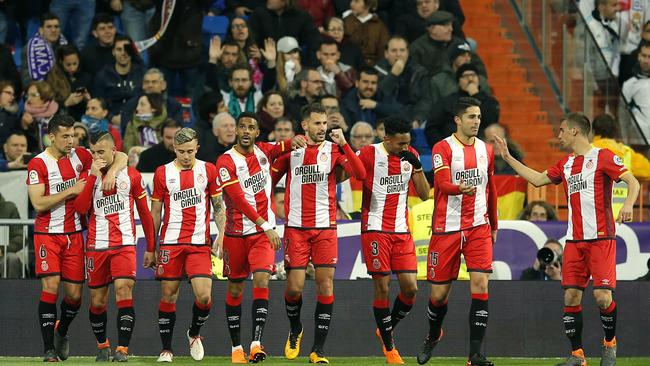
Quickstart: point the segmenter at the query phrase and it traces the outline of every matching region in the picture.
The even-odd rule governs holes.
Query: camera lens
[[[540,249],[537,253],[537,257],[539,261],[545,265],[549,265],[555,261],[556,259],[556,255],[554,251],[552,249],[544,247]]]

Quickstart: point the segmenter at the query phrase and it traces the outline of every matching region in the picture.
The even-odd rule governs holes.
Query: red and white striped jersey
[[[593,148],[584,155],[569,155],[547,170],[547,175],[554,184],[563,184],[568,203],[568,225],[566,241],[575,241],[592,240],[603,238],[615,238],[615,223],[612,211],[612,189],[613,181],[618,181],[622,175],[628,172],[623,163],[622,159],[607,149]]]
[[[336,174],[334,169],[338,166],[343,166],[348,160],[344,153],[340,151],[339,146],[329,141],[325,141],[318,145],[310,145],[305,148],[297,149],[287,156],[282,158],[278,165],[278,171],[287,171],[285,198],[285,211],[288,227],[309,228],[325,228],[336,227]]]
[[[238,208],[234,198],[225,193],[225,187],[238,183],[243,193],[244,200],[263,218],[271,225],[276,226],[275,214],[271,208],[272,182],[270,174],[271,164],[282,154],[286,151],[285,142],[274,144],[259,142],[255,144],[253,153],[243,155],[233,147],[217,159],[217,168],[221,187],[224,192],[224,200],[226,207],[226,221],[225,234],[232,236],[245,236],[263,232],[263,230],[258,226]]]
[[[88,171],[92,163],[92,157],[89,151],[82,148],[73,148],[69,156],[63,157],[57,160],[46,150],[35,157],[27,164],[28,175],[26,185],[44,184],[45,190],[44,195],[53,195],[61,192],[75,185],[80,176]],[[47,211],[37,213],[35,221],[35,233],[48,234],[61,234],[77,232],[85,229],[85,223],[74,209],[74,196]]]
[[[97,179],[93,189],[92,204],[89,216],[87,250],[92,251],[98,251],[116,247],[136,245],[136,232],[134,214],[135,200],[146,196],[145,185],[139,172],[133,168],[129,167],[117,172],[115,189],[108,191],[102,191],[102,179]]]
[[[400,156],[389,155],[382,142],[364,147],[359,151],[358,155],[366,170],[366,178],[363,182],[361,226],[361,232],[378,231],[392,233],[409,233],[408,220],[408,200],[409,184],[413,171],[413,166],[406,161],[402,161]],[[409,150],[417,156],[417,151],[409,146]]]
[[[165,165],[158,167],[154,174],[154,189],[151,200],[163,202],[164,215],[160,237],[160,243],[164,245],[183,244],[202,245],[211,244],[210,231],[210,203],[211,197],[215,197],[221,194],[217,181],[215,165],[197,159],[192,169],[180,170],[175,160]]]
[[[494,155],[491,146],[476,137],[473,145],[465,145],[452,135],[434,145],[432,154],[434,174],[444,169],[450,169],[451,184],[459,185],[462,180],[467,185],[477,187],[476,193],[472,196],[460,194],[456,195],[450,195],[442,193],[438,184],[434,180],[435,205],[432,226],[432,233],[443,233],[459,231],[489,223],[488,214],[488,180],[492,178],[494,170]]]

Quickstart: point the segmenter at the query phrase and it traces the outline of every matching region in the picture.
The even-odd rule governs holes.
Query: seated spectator
[[[345,36],[344,27],[344,23],[342,19],[336,17],[332,17],[327,21],[325,37],[329,37],[337,42],[339,51],[341,55],[340,59],[342,63],[349,65],[358,71],[366,65],[361,48],[356,43],[350,42],[348,38]]]
[[[123,145],[123,140],[120,131],[109,122],[109,113],[106,101],[102,98],[94,98],[89,100],[86,106],[85,114],[81,117],[81,121],[88,129],[89,133],[95,133],[101,131],[108,131],[113,138],[117,151],[122,151]]]
[[[519,145],[508,136],[506,129],[501,125],[497,123],[494,123],[485,128],[485,142],[493,146],[494,152],[494,175],[517,175],[513,168],[502,159],[499,151],[495,142],[495,136],[498,136],[506,141],[509,150],[512,156],[516,158],[519,161],[523,163],[524,155]]]
[[[253,10],[260,6],[264,6],[266,0],[228,0],[225,2],[226,8],[226,14],[230,16],[240,16],[238,17],[249,16],[253,11]]]
[[[650,41],[642,41],[639,47],[638,63],[635,67],[633,76],[623,83],[622,93],[626,101],[646,140],[650,142]]]
[[[24,133],[18,130],[11,133],[3,145],[3,154],[0,158],[0,172],[4,172],[10,170],[15,170],[26,169],[27,164],[31,157],[27,150],[27,139]]]
[[[316,102],[323,92],[323,84],[320,73],[316,70],[312,68],[305,68],[297,76],[297,84],[299,88],[298,92],[291,96],[287,100],[287,104],[285,108],[285,114],[292,119],[297,121],[301,120],[301,111],[302,107],[308,104]]]
[[[219,91],[208,91],[199,97],[196,105],[197,115],[193,128],[197,133],[197,140],[199,146],[205,147],[213,141],[213,136],[212,132],[213,126],[212,121],[217,114],[223,112],[228,112],[223,101],[223,97]],[[202,153],[203,149],[199,149],[197,153],[197,158],[201,160],[206,160]]]
[[[327,129],[341,128],[342,129],[346,138],[350,137],[349,136],[349,127],[344,117],[340,112],[340,106],[339,101],[336,96],[330,94],[326,94],[321,97],[320,102],[327,112],[328,122]]]
[[[236,123],[234,118],[227,112],[218,113],[213,119],[212,124],[212,131],[211,138],[208,139],[209,143],[205,146],[200,146],[199,151],[201,154],[202,160],[215,163],[219,156],[220,156],[227,151],[234,145],[236,138]]]
[[[361,70],[356,81],[354,89],[350,90],[341,103],[341,112],[347,122],[352,123],[359,121],[365,121],[374,125],[378,119],[394,114],[402,113],[402,106],[394,100],[392,96],[379,95],[378,90],[378,71],[373,68],[368,67]]]
[[[247,63],[250,67],[252,71],[252,78],[254,87],[258,90],[266,91],[274,86],[275,82],[275,68],[277,55],[275,41],[271,38],[264,39],[264,47],[260,48],[256,42],[256,38],[251,32],[246,19],[240,17],[236,17],[231,20],[228,33],[226,37],[226,41],[233,41],[238,44],[240,51],[240,56],[237,63]],[[268,82],[263,82],[268,79]]]
[[[47,126],[51,118],[59,112],[59,105],[54,99],[54,93],[50,85],[45,81],[31,81],[27,86],[27,100],[24,106],[25,110],[22,116],[19,128],[23,131],[27,137],[28,143],[28,151],[33,152],[39,152],[49,145],[49,140],[47,132]]]
[[[11,225],[9,228],[9,241],[5,247],[7,252],[0,246],[0,276],[4,276],[5,271],[6,269],[6,278],[20,278],[22,275],[23,264],[20,257],[17,253],[23,249],[23,228],[19,225]],[[6,201],[0,193],[0,219],[21,219],[20,215],[16,206],[13,202]],[[7,266],[5,269],[5,262],[6,261]]]
[[[11,132],[15,130],[18,126],[19,114],[18,116],[19,107],[16,102],[15,93],[15,89],[12,83],[6,80],[2,80],[0,83],[0,144],[4,144]]]
[[[136,168],[140,173],[153,173],[158,167],[166,164],[174,160],[176,156],[173,145],[175,133],[180,130],[182,126],[176,121],[172,119],[166,119],[161,127],[161,141],[157,144],[141,152],[139,158]]]
[[[92,93],[93,97],[99,97],[103,98],[107,101],[114,125],[119,125],[121,120],[120,115],[122,109],[128,101],[139,93],[142,87],[142,83],[144,72],[142,61],[137,55],[132,41],[128,38],[124,36],[118,35],[115,40],[112,51],[114,63],[107,65],[101,69],[94,79],[94,87]]]
[[[23,49],[22,58],[22,78],[23,84],[27,84],[31,81],[37,81],[44,80],[54,65],[55,56],[55,52],[58,47],[67,43],[67,41],[61,33],[59,17],[51,13],[46,13],[41,15],[40,20],[40,25],[36,34],[32,35]]]
[[[228,109],[228,111],[235,119],[243,112],[255,112],[256,107],[262,97],[262,93],[253,87],[251,76],[251,69],[246,65],[238,65],[233,68],[230,75],[229,82],[231,90],[228,94],[221,91],[224,102]]]
[[[273,141],[285,141],[294,137],[295,136],[294,125],[293,121],[285,117],[281,117],[276,119],[273,133]]]
[[[548,248],[554,251],[556,256],[561,259],[553,263],[547,266],[542,263],[536,258],[533,266],[525,269],[520,276],[520,280],[555,280],[562,281],[562,262],[561,260],[563,253],[563,246],[555,239],[548,239],[544,245],[544,248]]]
[[[73,147],[78,147],[89,148],[89,132],[88,128],[85,123],[79,122],[75,122],[73,128],[74,132],[73,139]]]
[[[323,86],[326,93],[342,97],[349,90],[354,87],[356,76],[355,70],[350,66],[340,62],[340,53],[338,49],[338,44],[332,40],[324,40],[321,44],[317,53],[317,57],[320,63],[317,70],[321,75],[323,82]]]
[[[373,126],[366,122],[359,121],[352,126],[350,135],[351,137],[350,141],[350,145],[354,151],[358,151],[362,148],[369,145],[373,144],[375,141],[375,136]]]
[[[230,41],[224,42],[222,45],[220,36],[216,36],[211,39],[209,50],[209,61],[206,67],[206,78],[205,85],[213,91],[229,93],[231,90],[228,80],[233,67],[239,64],[245,63],[245,59],[242,56],[241,49],[237,43]]]
[[[297,75],[302,71],[302,63],[300,53],[300,48],[298,42],[292,37],[283,37],[277,42],[277,48],[276,79],[276,89],[287,95],[290,87],[295,80]]]
[[[0,81],[7,81],[11,84],[14,89],[15,95],[20,96],[22,93],[22,84],[21,77],[12,55],[12,50],[6,45],[0,43]]]
[[[135,113],[127,126],[124,138],[124,150],[127,151],[134,146],[152,146],[158,144],[161,140],[161,127],[167,119],[167,112],[160,94],[145,94],[139,98]]]
[[[533,222],[542,221],[557,221],[558,219],[555,210],[551,205],[544,201],[533,201],[529,202],[525,209],[521,212],[519,219]]]
[[[438,0],[416,0],[416,12],[408,12],[399,17],[395,26],[395,33],[404,37],[410,44],[422,35],[426,33],[426,21],[433,13],[439,9],[440,1]]]
[[[175,98],[169,96],[167,92],[167,84],[163,73],[158,69],[154,68],[150,68],[145,73],[142,80],[142,91],[137,93],[137,94],[128,100],[121,110],[120,132],[125,133],[129,120],[136,108],[139,98],[145,94],[161,94],[163,98],[163,102],[166,108],[168,117],[173,119],[182,124],[183,123],[182,106]]]
[[[390,96],[399,103],[407,108],[407,113],[412,120],[424,120],[424,117],[417,118],[415,114],[415,107],[418,102],[423,99],[423,85],[426,81],[427,71],[409,58],[408,43],[402,36],[393,36],[388,40],[384,54],[384,58],[375,65],[375,69],[379,72],[379,79],[378,92],[385,96]]]
[[[94,39],[84,46],[81,52],[81,62],[83,69],[92,75],[96,75],[102,68],[113,63],[113,57],[112,52],[116,34],[116,30],[112,16],[105,13],[97,13],[92,20],[92,35]]]
[[[78,121],[86,108],[86,102],[91,98],[89,91],[92,85],[92,79],[91,75],[84,71],[80,64],[80,56],[78,51],[74,45],[63,45],[56,50],[56,63],[47,76],[47,82],[51,85],[54,92],[54,99],[67,113]]]
[[[454,116],[453,106],[458,99],[464,97],[471,97],[476,99],[480,102],[481,116],[481,123],[479,127],[479,137],[483,138],[485,128],[490,125],[499,121],[500,108],[497,100],[480,89],[478,70],[476,66],[470,63],[460,66],[456,73],[456,78],[459,91],[452,94],[436,105],[425,127],[425,135],[429,146],[433,146],[437,142],[449,136],[455,131],[456,127]]]
[[[351,0],[350,5],[350,10],[344,13],[344,24],[345,34],[350,41],[361,47],[365,63],[369,66],[374,66],[376,62],[382,58],[386,44],[390,36],[387,28],[377,15],[371,13],[377,11],[377,0]]]
[[[321,0],[317,1],[309,0],[298,0],[298,5],[303,9],[310,15],[313,20],[314,25],[320,30],[323,29],[325,21],[335,15],[335,10],[333,0]]]
[[[384,121],[380,119],[377,123],[375,127],[374,133],[376,137],[377,142],[383,142],[384,139],[386,134],[385,133]]]
[[[284,97],[279,92],[273,91],[269,91],[264,94],[257,107],[257,111],[260,133],[257,140],[262,141],[268,141],[268,137],[273,131],[275,124],[275,120],[283,116],[285,111],[284,104]]]
[[[601,67],[602,62],[598,54],[591,63],[592,71],[596,80],[605,80],[609,78],[609,71],[615,76],[618,76],[620,57],[619,13],[620,7],[618,0],[595,0],[595,8],[589,15],[585,16],[585,21],[595,40],[600,52],[604,58],[609,69]]]

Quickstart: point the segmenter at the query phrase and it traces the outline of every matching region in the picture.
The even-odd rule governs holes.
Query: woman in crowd
[[[520,220],[535,221],[557,221],[558,219],[555,210],[551,205],[544,201],[531,201],[526,207],[519,217]]]
[[[54,92],[54,98],[59,105],[70,115],[78,121],[85,110],[86,101],[90,99],[90,95],[88,91],[91,87],[92,81],[91,75],[81,70],[80,63],[80,53],[74,45],[67,44],[60,47],[56,50],[56,61],[54,66],[47,76],[47,82],[51,85]]]
[[[297,74],[302,70],[302,66],[300,52],[300,47],[296,39],[292,37],[282,37],[277,44],[276,82],[276,89],[285,95],[287,95],[291,85],[293,82]]]
[[[259,120],[260,135],[258,138],[262,141],[273,140],[273,132],[276,119],[280,117],[284,116],[284,97],[280,92],[274,91],[270,91],[264,94],[257,107],[257,113]]]
[[[110,119],[108,107],[106,101],[102,98],[93,98],[87,102],[85,113],[81,118],[82,123],[86,126],[91,134],[102,131],[108,131],[114,139],[117,151],[121,151],[123,147],[123,143],[121,135],[118,129],[115,128],[109,121]]]
[[[135,113],[133,117],[127,126],[124,138],[124,151],[128,151],[134,146],[152,146],[158,144],[161,140],[161,134],[160,127],[167,118],[167,112],[163,102],[162,95],[155,93],[147,93],[139,98]]]
[[[54,99],[55,94],[48,82],[42,80],[40,81],[32,81],[27,86],[26,101],[24,107],[25,110],[21,119],[20,127],[24,132],[27,137],[28,143],[28,150],[31,152],[39,152],[49,145],[49,140],[47,132],[47,127],[50,119],[59,112],[59,105]]]
[[[361,49],[358,45],[349,41],[347,37],[345,37],[344,27],[344,23],[342,19],[335,17],[331,17],[326,23],[326,32],[324,35],[331,38],[336,41],[341,55],[340,62],[351,66],[356,70],[361,70],[366,65],[363,56]]]

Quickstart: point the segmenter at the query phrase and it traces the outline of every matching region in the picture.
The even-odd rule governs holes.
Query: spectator
[[[647,20],[643,26],[640,39],[637,45],[636,44],[636,49],[632,51],[630,55],[622,55],[621,63],[620,67],[619,78],[621,84],[630,78],[634,76],[636,65],[638,65],[638,62],[641,45],[645,42],[650,42],[650,20]],[[650,8],[646,12],[646,16],[650,18]],[[630,42],[629,35],[626,40]]]
[[[523,162],[524,155],[518,144],[512,140],[503,126],[497,123],[494,123],[485,128],[485,142],[493,146],[494,152],[494,175],[517,175],[513,168],[501,158],[500,153],[495,142],[495,136],[498,136],[506,141],[509,150],[512,156],[516,158],[518,161]]]
[[[129,149],[127,153],[128,161],[128,166],[134,168],[136,168],[139,163],[141,156],[141,154],[145,151],[149,149],[149,147],[139,146],[134,146]]]
[[[364,121],[368,122],[372,125],[376,124],[377,119],[385,117],[392,114],[397,114],[402,112],[402,106],[394,100],[392,96],[382,95],[378,94],[378,71],[373,68],[367,67],[362,69],[355,84],[355,88],[351,90],[341,102],[341,111],[343,116],[348,123],[353,124],[358,121]]]
[[[167,119],[166,107],[164,106],[161,94],[153,93],[151,94],[145,94],[139,98],[135,113],[127,126],[124,138],[124,150],[127,151],[134,146],[152,146],[158,144],[161,140],[161,126]]]
[[[317,1],[309,0],[298,0],[299,6],[303,9],[310,15],[313,20],[314,25],[320,30],[322,30],[326,20],[334,16],[335,12],[334,5],[332,0],[321,0]]]
[[[202,159],[201,160],[212,162],[216,162],[219,157],[233,146],[236,139],[236,127],[235,120],[228,112],[221,112],[214,117],[212,121],[212,132],[209,138],[207,138],[208,144],[199,148]]]
[[[239,17],[248,16],[252,13],[254,9],[265,4],[265,0],[226,0],[226,10],[229,15],[232,14]]]
[[[548,239],[544,245],[544,248],[548,248],[552,250],[559,259],[559,261],[554,262],[550,265],[545,265],[536,258],[533,266],[525,269],[520,276],[520,280],[553,280],[562,281],[562,270],[561,272],[562,263],[561,259],[563,254],[563,246],[555,239]]]
[[[392,97],[399,103],[407,108],[407,112],[410,118],[416,120],[424,120],[425,116],[417,117],[415,113],[415,107],[418,102],[423,99],[423,85],[426,81],[427,71],[409,58],[408,43],[402,36],[392,36],[386,44],[386,49],[384,53],[384,58],[375,65],[375,69],[379,72],[379,81],[378,90],[381,95]]]
[[[141,91],[144,70],[141,59],[137,56],[132,40],[124,36],[118,35],[114,43],[112,52],[115,63],[102,68],[100,72],[95,76],[93,92],[92,93],[93,97],[99,97],[103,98],[107,101],[112,118],[112,122],[115,126],[120,124],[120,114],[122,109],[129,99],[137,95]]]
[[[28,151],[33,152],[39,152],[49,145],[49,140],[47,130],[47,126],[51,118],[59,112],[59,105],[54,99],[54,93],[50,85],[45,81],[32,81],[27,86],[27,100],[24,106],[25,110],[22,116],[20,127],[27,137],[28,143]]]
[[[148,0],[111,0],[110,3],[111,9],[115,12],[120,13],[120,18],[124,31],[129,38],[136,42],[146,39],[148,32],[147,27],[155,13],[155,2]]]
[[[75,120],[79,120],[85,109],[86,102],[91,98],[89,91],[91,87],[92,79],[91,75],[84,71],[80,64],[80,54],[76,47],[72,45],[63,45],[56,50],[56,62],[54,66],[48,74],[47,81],[53,89],[55,101],[64,109],[66,113],[72,116]]]
[[[9,228],[9,241],[5,247],[6,249],[6,253],[2,247],[0,247],[0,276],[3,276],[6,270],[6,278],[17,278],[21,277],[22,273],[23,264],[20,257],[17,253],[23,249],[23,228],[19,225],[11,225]],[[20,215],[16,206],[13,202],[6,201],[0,193],[0,219],[21,219]],[[5,259],[7,266],[5,269]]]
[[[22,83],[20,74],[17,68],[12,55],[12,50],[7,46],[1,43],[0,44],[0,81],[7,81],[11,83],[14,89],[14,94],[20,96],[22,93]]]
[[[460,66],[456,73],[456,77],[459,90],[455,93],[451,94],[435,107],[425,127],[425,135],[430,146],[452,134],[455,130],[455,117],[452,110],[453,106],[458,99],[462,97],[472,97],[480,101],[481,117],[481,123],[479,127],[479,136],[483,138],[485,128],[490,125],[499,121],[500,108],[497,100],[480,89],[478,70],[476,66],[470,63]]]
[[[317,57],[320,63],[317,70],[320,74],[323,81],[323,86],[326,93],[336,95],[340,97],[344,96],[347,91],[355,86],[356,74],[355,70],[350,66],[340,62],[340,53],[338,49],[338,44],[332,40],[323,40],[317,53]]]
[[[3,79],[0,83],[0,144],[4,144],[11,133],[13,131],[18,127],[18,115],[19,107],[16,102],[14,85],[9,81]]]
[[[289,117],[297,121],[301,120],[301,112],[302,107],[318,100],[323,90],[323,84],[320,73],[314,69],[310,68],[306,68],[299,73],[297,77],[298,84],[300,88],[297,94],[287,100],[286,113]]]
[[[275,120],[280,117],[284,116],[285,108],[284,98],[281,93],[274,91],[266,92],[258,104],[257,109],[258,120],[260,133],[257,139],[261,141],[268,141],[270,133],[272,135],[275,125]]]
[[[73,139],[73,147],[78,147],[89,148],[89,132],[88,128],[85,123],[79,122],[75,122],[73,128],[74,132]]]
[[[172,119],[166,119],[161,127],[161,141],[157,144],[141,152],[136,168],[140,173],[153,173],[160,166],[162,166],[174,160],[176,157],[173,146],[175,133],[180,130],[182,126],[176,121]]]
[[[595,0],[596,8],[589,15],[585,17],[585,21],[595,40],[597,45],[609,68],[609,70],[600,67],[601,62],[599,54],[593,54],[592,71],[596,80],[605,80],[609,78],[609,72],[618,77],[620,58],[620,50],[619,17],[620,5],[618,0]]]
[[[93,18],[92,25],[92,35],[94,39],[85,46],[81,52],[81,62],[83,69],[92,75],[96,75],[103,67],[111,64],[114,62],[112,53],[116,35],[116,29],[111,15],[104,13],[99,13]]]
[[[154,68],[150,68],[145,73],[142,80],[142,91],[130,99],[124,106],[121,111],[121,125],[120,130],[124,133],[128,124],[129,120],[136,108],[139,98],[145,94],[161,94],[163,98],[163,102],[166,108],[167,116],[182,124],[183,121],[182,108],[181,104],[174,98],[167,95],[167,85],[164,74],[158,69]]]
[[[558,219],[555,210],[551,205],[544,201],[533,201],[529,202],[525,209],[521,212],[519,219],[533,222],[544,221],[557,221]]]
[[[327,94],[321,97],[320,102],[327,112],[328,122],[327,129],[341,128],[342,129],[346,138],[350,137],[349,136],[349,127],[343,116],[340,112],[340,106],[339,101],[335,95]]]
[[[165,32],[159,40],[152,46],[148,50],[150,64],[160,69],[165,75],[165,79],[171,83],[176,79],[176,75],[180,76],[185,88],[177,91],[173,88],[168,92],[174,96],[193,96],[202,89],[202,75],[199,67],[202,61],[203,46],[202,37],[202,30],[203,8],[208,6],[213,0],[187,0],[176,3],[173,14]],[[152,19],[151,28],[156,30],[160,28],[162,2],[156,2],[156,11]]]
[[[32,80],[38,81],[43,80],[54,65],[55,55],[56,49],[61,45],[67,44],[65,37],[61,35],[60,22],[59,18],[55,15],[51,13],[46,13],[40,16],[40,25],[37,32],[29,40],[23,50],[22,59],[22,78],[23,84],[27,84]]]
[[[379,142],[383,142],[385,137],[385,130],[384,121],[382,120],[378,120],[377,124],[376,124],[374,132],[376,137],[376,141]]]
[[[374,66],[375,63],[382,58],[385,47],[390,35],[386,27],[376,14],[371,14],[377,9],[377,0],[350,0],[350,10],[344,14],[344,24],[345,34],[351,42],[355,43],[361,47],[365,63],[370,66]]]
[[[284,207],[285,199],[285,187],[274,187],[274,209],[276,217],[280,219],[284,220],[286,219]]]
[[[634,75],[623,84],[622,93],[628,103],[628,107],[631,111],[647,141],[650,141],[650,41],[642,41],[639,48],[638,63],[634,70]]]
[[[209,50],[209,62],[206,69],[206,86],[215,91],[229,93],[231,92],[229,81],[229,76],[232,70],[236,65],[245,63],[239,45],[233,41],[228,41],[221,45],[221,40],[219,36],[216,36],[211,39]]]
[[[89,34],[93,17],[95,13],[95,0],[52,0],[49,10],[59,18],[62,32],[75,44],[78,49],[83,49]]]
[[[285,141],[294,137],[295,136],[294,125],[293,121],[285,117],[281,117],[276,119],[273,133],[274,141]]]
[[[353,124],[351,131],[351,135],[350,144],[354,151],[359,151],[363,147],[373,144],[375,141],[375,137],[374,130],[371,124],[366,122],[360,121]]]
[[[403,36],[410,44],[422,35],[426,33],[426,21],[433,13],[439,9],[440,4],[440,0],[416,0],[416,13],[410,12],[406,13],[399,17],[396,23],[396,34]]]
[[[22,131],[13,131],[8,137],[6,141],[3,145],[3,155],[0,159],[0,172],[4,172],[8,170],[13,170],[26,169],[29,158],[29,154],[27,152],[27,139],[25,135]]]
[[[198,145],[205,147],[212,141],[212,123],[214,116],[221,112],[227,112],[227,108],[225,107],[221,93],[217,91],[208,91],[198,98],[196,110],[197,110],[197,119],[193,127],[197,134]],[[200,149],[196,156],[201,160],[206,160],[201,157],[201,151]]]
[[[292,37],[283,37],[278,41],[277,46],[278,58],[276,66],[276,85],[278,90],[286,95],[289,91],[289,89],[296,77],[302,70],[302,65],[300,53],[300,48],[298,42]]]
[[[248,65],[237,65],[231,71],[229,81],[231,91],[228,93],[221,92],[223,97],[224,103],[228,108],[229,113],[236,119],[242,112],[255,112],[256,105],[257,105],[262,97],[262,93],[253,87],[251,76],[251,71]]]
[[[109,113],[106,101],[102,98],[94,98],[89,100],[86,106],[85,114],[81,117],[81,121],[87,128],[90,133],[94,133],[102,131],[108,131],[113,138],[115,145],[117,151],[122,151],[123,145],[122,135],[119,130],[109,123]]]
[[[326,32],[325,36],[332,38],[333,40],[337,42],[339,50],[341,54],[341,62],[350,66],[357,70],[359,70],[366,65],[361,48],[356,44],[352,42],[345,36],[344,27],[344,23],[342,19],[336,17],[332,17],[327,22],[326,27]]]
[[[261,6],[255,9],[249,19],[249,23],[253,31],[257,38],[255,43],[263,44],[265,38],[270,37],[277,41],[283,37],[288,36],[295,38],[297,42],[305,47],[303,50],[303,60],[307,60],[311,65],[314,61],[314,55],[320,41],[320,35],[309,14],[297,6],[297,0],[267,0],[265,6]]]

